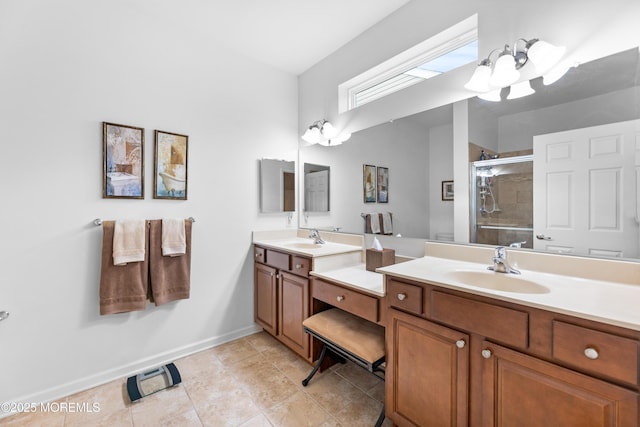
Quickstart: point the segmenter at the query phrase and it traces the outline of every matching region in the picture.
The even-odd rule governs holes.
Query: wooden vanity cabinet
[[[310,360],[309,336],[304,333],[302,321],[309,316],[310,299],[309,294],[309,272],[311,268],[311,259],[292,254],[255,246],[254,251],[254,319],[257,324],[263,327],[265,331],[275,337],[288,347],[306,359]]]
[[[481,296],[387,275],[386,280],[388,314],[387,335],[386,407],[388,417],[398,426],[488,426],[636,427],[640,426],[640,332]]]
[[[467,426],[468,412],[469,336],[463,333],[391,308],[387,314],[387,354],[385,378],[386,394],[386,413],[398,426]]]

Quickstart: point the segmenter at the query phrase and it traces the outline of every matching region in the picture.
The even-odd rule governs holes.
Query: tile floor
[[[107,427],[124,426],[190,426],[294,427],[311,426],[334,427],[373,427],[384,402],[384,382],[351,363],[336,365],[325,372],[316,374],[307,387],[302,387],[301,381],[311,371],[311,366],[266,333],[260,332],[175,361],[183,379],[180,385],[146,397],[136,403],[129,403],[124,378],[68,397],[59,401],[74,405],[100,403],[100,412],[61,411],[14,415],[0,420],[0,426],[70,427],[75,426]],[[388,418],[383,425],[387,427],[392,425]]]

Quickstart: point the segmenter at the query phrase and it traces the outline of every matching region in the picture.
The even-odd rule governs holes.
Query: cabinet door
[[[263,327],[266,332],[275,336],[277,332],[277,290],[276,269],[259,263],[254,263],[254,319],[256,323]]]
[[[546,426],[579,427],[626,426],[638,426],[638,410],[639,394],[611,384],[505,348],[485,341],[483,345],[483,412],[482,416],[485,426],[517,426],[521,427]]]
[[[278,337],[283,343],[306,359],[309,359],[309,336],[304,332],[302,323],[309,315],[309,280],[289,273],[280,272],[279,285],[279,304],[280,308]]]
[[[469,337],[462,333],[396,310],[389,309],[386,335],[387,359],[386,382],[386,401],[387,415],[397,426],[432,426],[436,427],[449,426],[467,426],[468,412]]]

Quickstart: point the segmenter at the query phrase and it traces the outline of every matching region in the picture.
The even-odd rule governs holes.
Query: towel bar
[[[103,221],[99,218],[97,218],[93,220],[93,224],[96,226],[101,226]],[[193,217],[189,217],[185,220],[191,221],[189,222],[195,223],[196,221]]]

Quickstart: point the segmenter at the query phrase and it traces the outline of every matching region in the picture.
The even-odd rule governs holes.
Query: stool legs
[[[313,369],[307,377],[303,380],[302,381],[302,385],[306,387],[311,379],[316,373],[319,369],[327,352],[327,346],[323,345],[319,358],[316,364]]]

